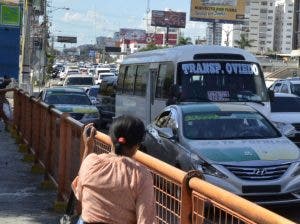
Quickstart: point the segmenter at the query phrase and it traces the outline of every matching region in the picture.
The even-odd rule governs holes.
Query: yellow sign
[[[217,22],[238,23],[242,23],[245,17],[245,0],[191,0],[191,5],[190,20],[193,21],[210,21],[217,20]]]

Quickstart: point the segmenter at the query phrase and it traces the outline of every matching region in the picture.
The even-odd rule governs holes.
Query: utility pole
[[[31,37],[30,39],[31,33],[31,22],[32,8],[32,4],[30,0],[25,0],[23,7],[23,18],[22,39],[22,48],[21,69],[20,76],[19,78],[20,88],[25,89],[27,92],[32,93],[32,86],[30,78],[31,68],[31,48],[30,50],[31,42]]]

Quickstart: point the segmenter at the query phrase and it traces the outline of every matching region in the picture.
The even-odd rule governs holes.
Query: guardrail
[[[156,200],[156,213],[157,223],[193,223],[197,224],[204,223],[239,223],[284,224],[289,224],[293,222],[255,204],[217,187],[210,184],[200,179],[202,174],[197,171],[185,172],[167,164],[142,152],[138,151],[133,158],[148,167],[153,175],[153,183]],[[58,194],[57,201],[65,201],[71,189],[69,185],[78,172],[83,152],[83,144],[81,136],[83,128],[82,124],[52,107],[38,101],[21,90],[14,90],[14,116],[13,125],[16,130],[28,147],[30,152],[34,154],[35,162],[41,164],[45,170],[45,180],[51,180],[57,187]],[[110,151],[111,147],[111,142],[110,137],[100,132],[96,133],[94,151],[97,153],[106,153]]]

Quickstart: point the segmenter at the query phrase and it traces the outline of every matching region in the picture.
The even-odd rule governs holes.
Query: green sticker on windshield
[[[215,114],[203,114],[201,115],[189,115],[185,116],[185,119],[183,119],[187,122],[189,121],[202,120],[209,120],[218,119],[219,117],[219,115]]]

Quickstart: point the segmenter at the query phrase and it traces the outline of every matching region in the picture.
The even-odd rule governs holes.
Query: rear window
[[[274,99],[271,103],[271,112],[300,112],[300,98],[298,97],[274,97]]]
[[[67,79],[65,84],[68,85],[94,85],[93,78],[91,77],[71,77]]]
[[[50,105],[51,104],[62,104],[81,105],[91,105],[91,101],[90,101],[88,96],[84,93],[66,92],[50,92],[46,94],[44,102]]]

